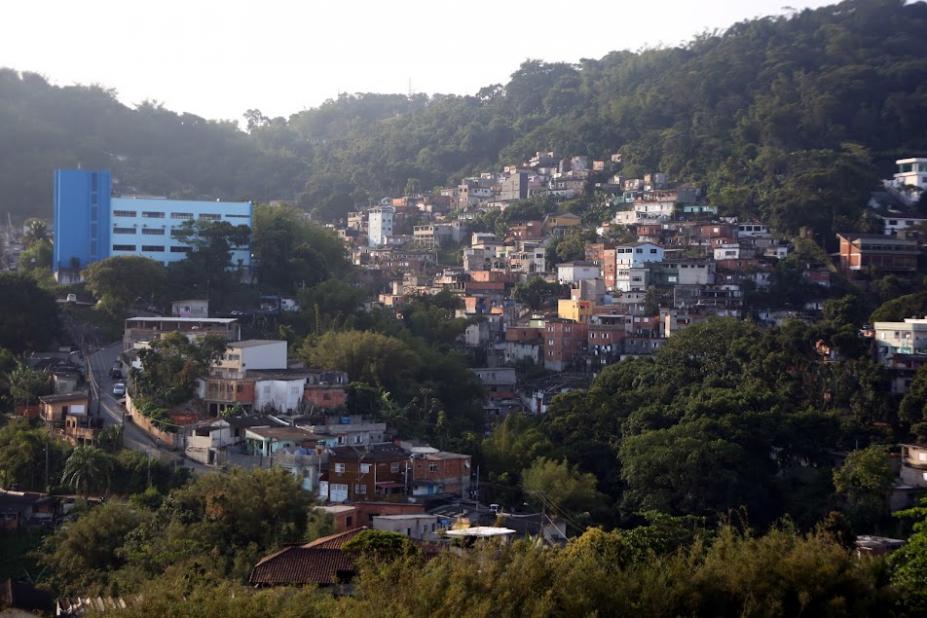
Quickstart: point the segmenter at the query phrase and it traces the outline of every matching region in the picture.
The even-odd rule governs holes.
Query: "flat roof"
[[[125,319],[128,322],[140,321],[159,322],[186,323],[205,323],[228,324],[237,322],[237,318],[206,318],[184,317],[133,317]]]
[[[394,521],[429,518],[436,518],[439,516],[426,513],[407,513],[409,514],[386,515],[374,515],[372,519],[382,519]]]
[[[286,340],[276,340],[254,339],[248,339],[229,343],[227,347],[243,348],[256,347],[273,344],[286,343]],[[229,318],[229,320],[234,320],[234,318]]]
[[[508,536],[516,533],[516,530],[502,527],[479,526],[460,529],[447,530],[446,535],[454,537],[475,537],[486,538],[498,536]]]

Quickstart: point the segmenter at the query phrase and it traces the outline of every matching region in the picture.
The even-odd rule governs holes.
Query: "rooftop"
[[[227,347],[234,348],[250,348],[282,343],[286,344],[286,340],[272,340],[250,339],[234,342],[230,342]]]
[[[205,318],[183,317],[156,317],[137,317],[127,318],[126,322],[155,322],[178,323],[202,323],[229,324],[237,322],[237,318]]]
[[[447,530],[446,535],[453,537],[467,537],[486,538],[504,536],[515,534],[515,530],[509,528],[486,526],[477,526],[467,528],[452,530]]]

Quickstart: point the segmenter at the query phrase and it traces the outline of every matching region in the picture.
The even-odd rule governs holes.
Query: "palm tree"
[[[62,478],[62,483],[85,496],[89,494],[90,488],[97,489],[101,487],[108,487],[111,468],[110,461],[105,452],[98,448],[91,446],[79,446],[74,450],[66,461]]]
[[[25,223],[24,242],[25,246],[28,247],[38,242],[49,240],[49,231],[47,223],[39,219],[31,219]]]

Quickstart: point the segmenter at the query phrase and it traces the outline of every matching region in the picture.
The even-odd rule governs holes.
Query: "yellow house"
[[[543,226],[545,231],[549,231],[558,228],[570,228],[579,226],[581,223],[581,218],[577,215],[570,213],[563,213],[565,214],[549,215],[545,217]]]
[[[594,306],[593,302],[589,300],[560,299],[558,302],[558,318],[580,323],[588,323],[590,317]]]

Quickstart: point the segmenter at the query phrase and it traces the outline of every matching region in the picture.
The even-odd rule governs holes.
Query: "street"
[[[185,458],[179,453],[169,450],[155,440],[132,422],[125,422],[126,409],[112,394],[113,384],[119,380],[113,380],[110,373],[122,346],[121,341],[93,351],[88,357],[92,375],[88,377],[95,400],[99,403],[99,414],[105,426],[123,426],[123,443],[126,448],[146,453],[152,458],[165,463],[176,463],[191,469],[195,473],[207,472],[210,468]]]

